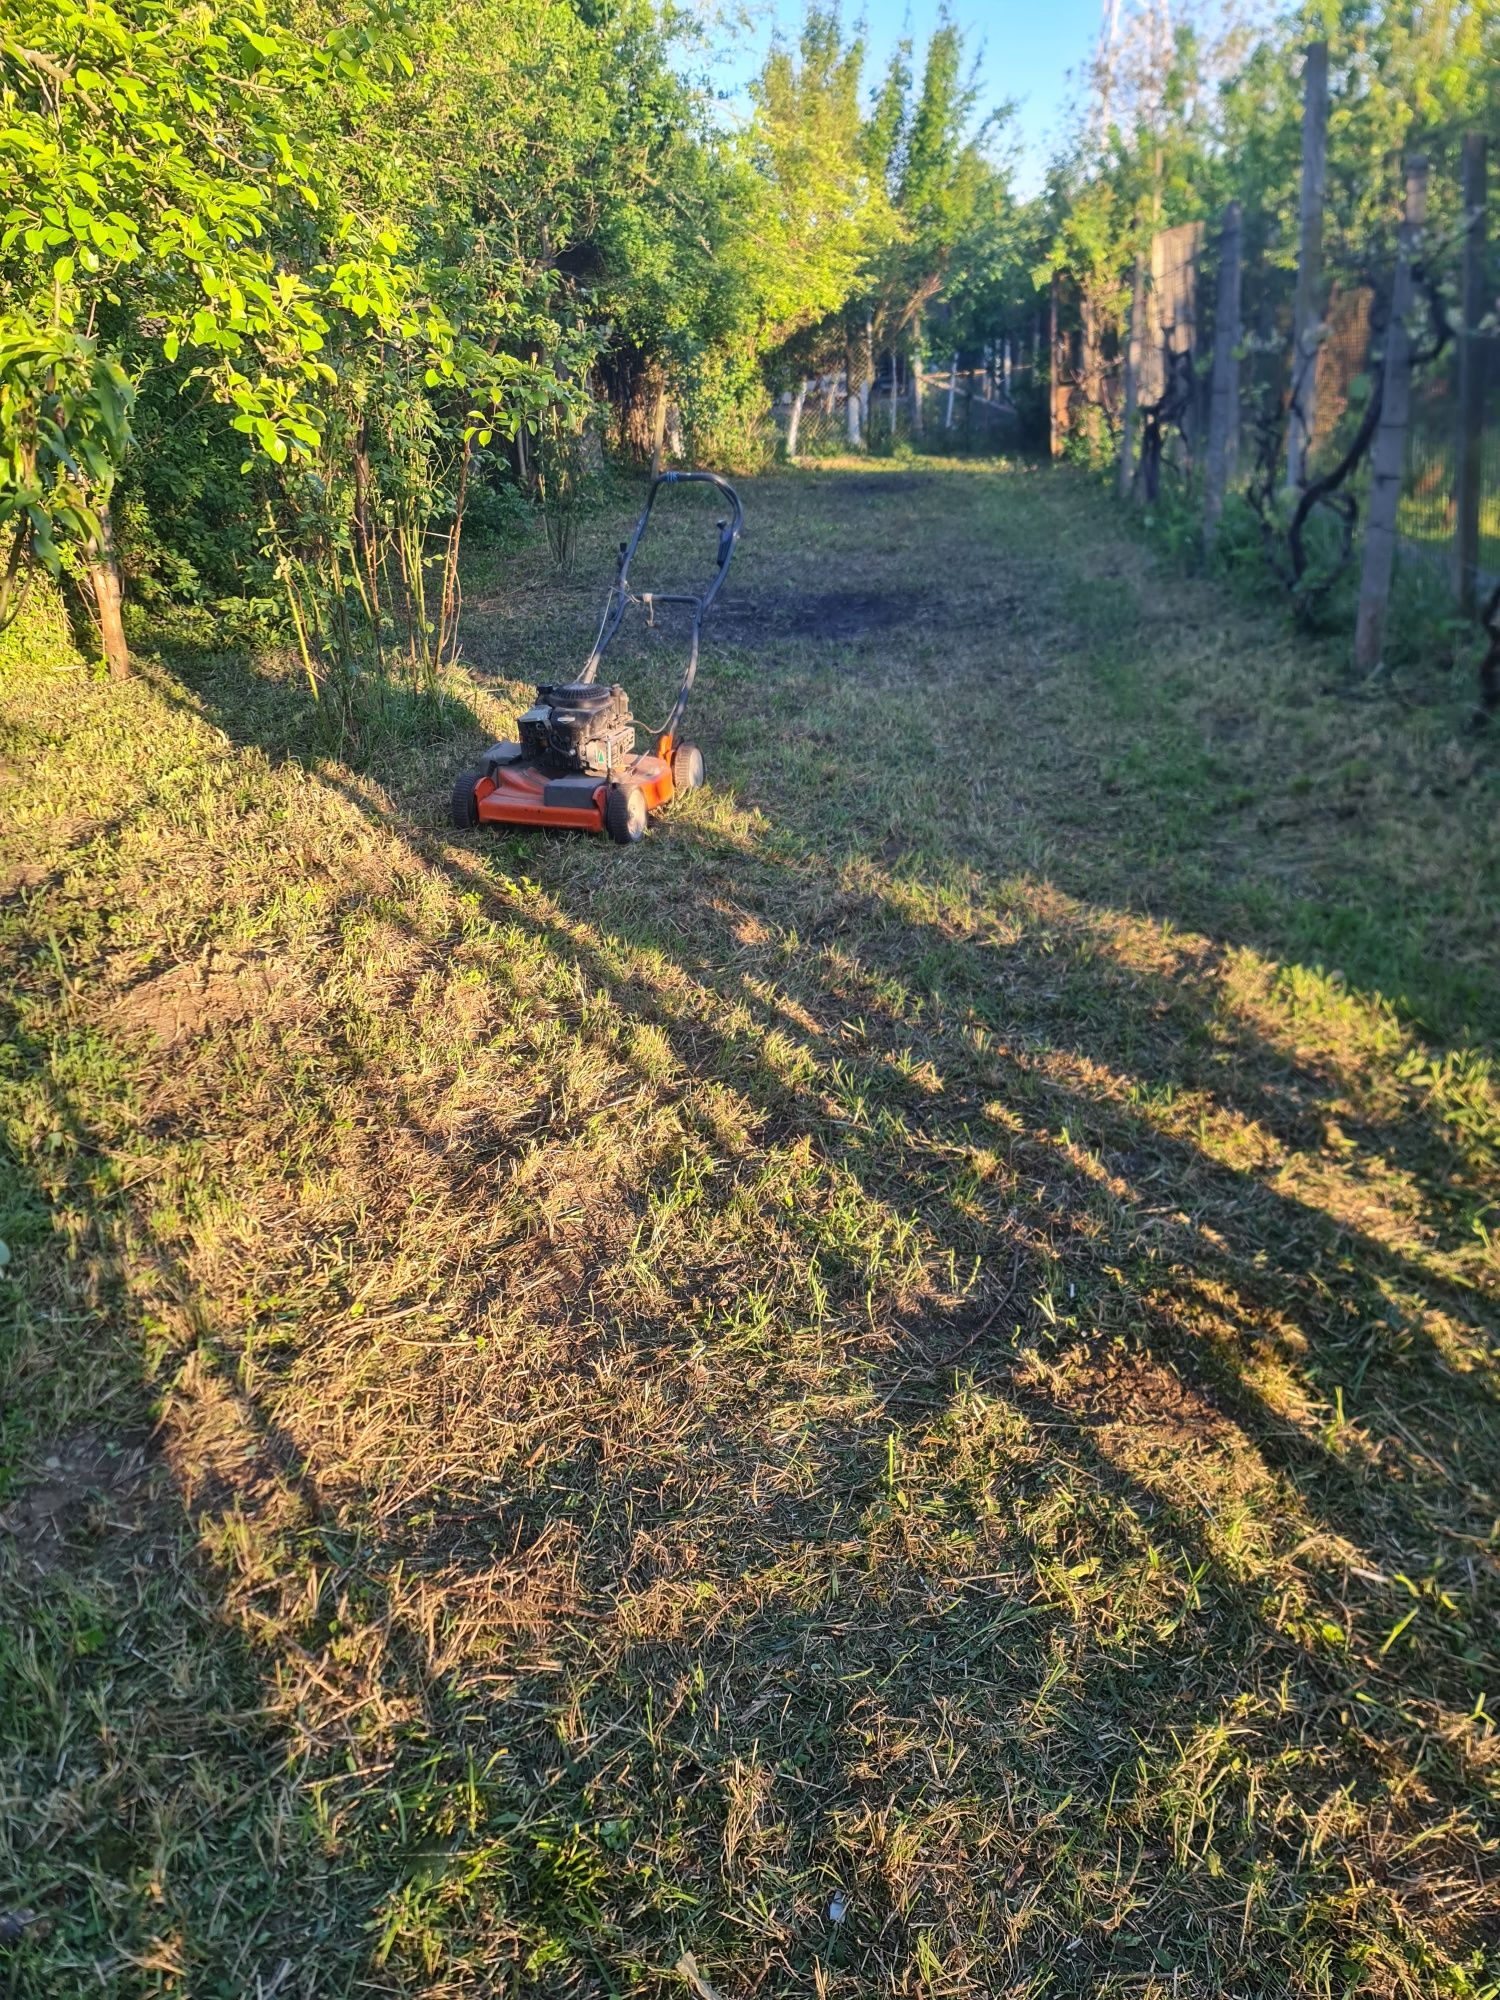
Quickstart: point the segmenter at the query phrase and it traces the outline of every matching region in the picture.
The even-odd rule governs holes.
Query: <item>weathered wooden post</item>
[[[1132,296],[1124,368],[1124,392],[1118,479],[1119,496],[1128,499],[1133,491],[1135,437],[1142,358],[1142,344],[1146,305],[1144,253],[1138,250],[1135,257]]]
[[[1454,561],[1456,594],[1460,611],[1474,617],[1478,607],[1481,472],[1486,384],[1486,340],[1476,330],[1485,313],[1487,161],[1485,136],[1471,131],[1462,142],[1462,172],[1465,221],[1461,294],[1462,329],[1458,341],[1458,387],[1455,486],[1455,528]]]
[[[957,379],[958,352],[954,352],[951,357],[946,401],[944,429],[948,431],[952,430],[954,423],[954,409]]]
[[[858,450],[861,444],[861,408],[862,400],[860,378],[861,365],[858,348],[855,339],[851,338],[846,342],[845,398],[846,440],[851,450]]]
[[[875,380],[875,372],[872,318],[867,314],[864,327],[864,364],[860,397],[860,416],[867,443],[869,435],[870,402]]]
[[[1288,430],[1287,483],[1292,490],[1305,486],[1315,419],[1318,331],[1322,318],[1322,256],[1328,110],[1328,46],[1325,40],[1310,44],[1305,55],[1299,255],[1294,317],[1291,396]]]
[[[1372,479],[1366,526],[1354,649],[1355,669],[1368,674],[1380,666],[1397,539],[1397,520],[1404,470],[1411,378],[1411,336],[1408,324],[1413,308],[1413,264],[1427,210],[1428,161],[1415,155],[1407,163],[1405,210],[1400,233],[1382,375],[1382,405],[1371,454]]]
[[[912,346],[909,367],[909,384],[911,403],[911,434],[914,440],[921,440],[924,430],[923,396],[924,392],[924,369],[922,349],[923,333],[921,321],[919,317],[914,324]]]
[[[1241,336],[1241,206],[1236,200],[1226,206],[1220,237],[1205,483],[1205,531],[1210,541],[1216,535],[1237,455],[1239,420],[1239,348]]]

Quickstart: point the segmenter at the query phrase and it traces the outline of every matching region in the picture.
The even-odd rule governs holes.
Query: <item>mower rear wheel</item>
[[[703,756],[698,747],[690,743],[682,743],[676,747],[672,760],[672,771],[674,792],[686,792],[695,790],[703,786],[705,773]]]
[[[604,809],[604,822],[607,833],[618,844],[632,844],[642,839],[647,829],[647,808],[644,793],[639,787],[627,785],[611,785],[607,791]]]
[[[461,773],[455,783],[451,801],[450,814],[451,822],[456,829],[467,830],[479,824],[477,785],[484,773],[476,768]]]

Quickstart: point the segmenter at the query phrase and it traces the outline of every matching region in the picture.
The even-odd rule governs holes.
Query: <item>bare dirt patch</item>
[[[39,887],[48,880],[53,871],[42,862],[17,864],[0,877],[0,898],[8,899],[20,896]]]
[[[767,644],[793,638],[845,643],[903,627],[916,621],[925,607],[912,592],[850,589],[800,594],[788,592],[727,600],[714,608],[715,636],[737,646]]]
[[[137,1511],[146,1494],[150,1478],[149,1441],[143,1433],[114,1438],[87,1429],[60,1440],[42,1455],[35,1478],[0,1515],[0,1533],[10,1537],[22,1557],[43,1568],[61,1564],[70,1544],[97,1508],[108,1519]]]
[[[233,1025],[254,1018],[287,1021],[302,1012],[306,996],[300,979],[291,968],[273,961],[246,959],[211,951],[199,962],[176,966],[143,980],[120,996],[110,1010],[113,1024],[127,1034],[149,1036],[166,1047],[221,1026]]]
[[[835,477],[819,484],[819,499],[831,499],[847,508],[856,507],[868,500],[895,498],[932,490],[936,483],[932,476],[908,471]]]

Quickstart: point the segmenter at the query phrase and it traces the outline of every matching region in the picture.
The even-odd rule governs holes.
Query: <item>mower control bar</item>
[[[689,658],[681,688],[665,725],[653,733],[660,738],[675,738],[696,675],[702,620],[725,580],[743,524],[743,507],[732,485],[716,474],[700,471],[666,471],[652,479],[645,506],[628,540],[621,545],[616,573],[593,649],[580,677],[585,683],[595,680],[602,659],[632,604],[641,605],[649,612],[656,603],[686,604],[693,612]],[[689,593],[634,593],[629,586],[629,568],[647,528],[660,488],[691,483],[710,485],[723,495],[731,507],[729,517],[717,523],[719,537],[715,572],[705,591],[696,595]]]

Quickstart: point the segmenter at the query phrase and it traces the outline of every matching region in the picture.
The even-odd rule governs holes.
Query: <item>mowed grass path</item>
[[[4,1484],[0,1491],[0,1981],[20,1996],[1130,1996],[1494,1994],[1500,1974],[1499,1110],[1486,1052],[1497,1032],[1497,768],[1442,707],[1342,685],[1340,660],[1151,557],[1087,485],[1023,467],[911,465],[747,481],[748,536],[706,648],[694,723],[711,782],[637,847],[447,830],[451,777],[542,677],[580,661],[628,496],[589,524],[580,578],[557,587],[536,548],[471,578],[467,658],[440,711],[393,724],[357,767],[318,758],[297,678],[227,660],[150,667],[124,688],[68,673],[60,636],[8,642],[4,792]],[[666,546],[702,563],[703,525]]]

